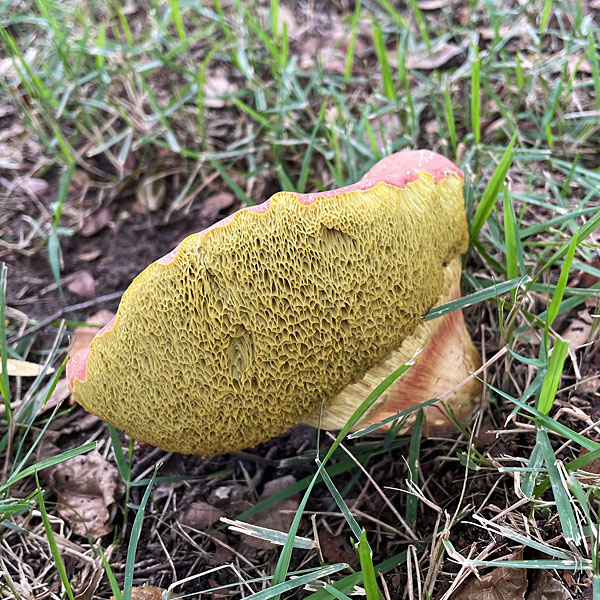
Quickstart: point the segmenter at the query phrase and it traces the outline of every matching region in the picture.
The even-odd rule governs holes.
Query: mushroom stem
[[[385,391],[368,413],[355,425],[355,430],[371,425],[430,399],[445,396],[443,401],[459,420],[464,420],[477,405],[477,398],[481,391],[481,383],[476,379],[471,379],[455,389],[482,365],[480,357],[467,331],[462,312],[458,310],[433,320],[420,322],[413,334],[408,338],[382,362],[369,370],[360,381],[351,384],[325,405],[322,415],[316,414],[307,419],[305,423],[327,429],[340,429],[369,394],[392,372],[416,356],[414,365]],[[453,429],[452,420],[440,401],[424,407],[424,430],[427,435],[440,435]],[[460,284],[461,264],[460,257],[455,257],[444,269],[444,288],[437,305],[443,304],[460,297]],[[416,412],[408,421],[402,431],[409,429],[416,416]],[[392,423],[384,425],[387,430]]]

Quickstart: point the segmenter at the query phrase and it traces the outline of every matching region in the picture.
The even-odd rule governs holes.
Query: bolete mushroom
[[[138,439],[171,451],[209,455],[256,445],[299,423],[319,424],[326,428],[340,428],[372,389],[422,347],[415,365],[385,393],[358,425],[366,425],[452,389],[479,366],[479,357],[468,334],[460,310],[426,323],[422,317],[434,306],[460,296],[461,255],[467,248],[468,235],[462,191],[464,174],[443,156],[423,150],[399,152],[380,161],[358,183],[331,191],[306,194],[278,192],[263,204],[243,209],[203,231],[185,238],[175,249],[139,274],[124,294],[115,318],[97,334],[89,347],[72,355],[67,364],[67,380],[76,400],[89,411]],[[480,386],[475,379],[445,399],[460,418],[471,412]],[[424,414],[428,433],[448,429],[449,419],[439,406],[429,405]]]

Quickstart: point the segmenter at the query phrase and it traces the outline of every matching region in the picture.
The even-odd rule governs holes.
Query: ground
[[[2,354],[12,359],[50,366],[40,378],[3,376],[0,560],[6,598],[106,598],[150,585],[180,594],[245,597],[264,589],[265,598],[281,592],[290,597],[346,597],[355,584],[377,598],[368,584],[370,564],[379,572],[374,581],[384,598],[540,598],[540,589],[559,598],[598,598],[597,497],[600,352],[598,338],[600,85],[597,2],[498,3],[393,2],[203,3],[165,2],[84,6],[41,2],[1,4],[0,115],[0,258],[4,263]],[[461,432],[441,438],[383,435],[343,440],[327,464],[332,486],[319,480],[307,500],[287,574],[306,569],[306,581],[285,577],[284,589],[269,587],[284,547],[240,533],[221,517],[288,532],[316,469],[315,452],[323,459],[336,434],[302,426],[249,450],[211,457],[178,456],[129,439],[74,405],[59,371],[78,328],[90,319],[105,320],[135,275],[186,237],[249,203],[261,202],[280,189],[314,192],[358,180],[379,157],[407,147],[429,148],[447,156],[465,171],[465,198],[472,239],[464,262],[463,293],[466,297],[494,282],[530,277],[503,294],[491,294],[463,309],[467,326],[487,366],[481,408]],[[362,528],[372,551],[371,559],[353,547]],[[417,487],[416,517],[407,491],[411,477]]]

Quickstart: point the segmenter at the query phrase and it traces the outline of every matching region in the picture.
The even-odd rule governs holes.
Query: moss
[[[265,212],[240,211],[224,225],[185,238],[171,263],[150,265],[134,281],[122,299],[113,328],[93,340],[84,380],[74,382],[75,397],[85,408],[136,438],[173,451],[206,455],[251,446],[276,435],[317,412],[347,386],[358,381],[415,331],[421,317],[435,304],[443,289],[443,266],[467,248],[467,232],[462,193],[462,178],[452,174],[436,183],[431,175],[424,173],[403,188],[381,183],[366,191],[352,191],[302,204],[294,193],[276,193]]]

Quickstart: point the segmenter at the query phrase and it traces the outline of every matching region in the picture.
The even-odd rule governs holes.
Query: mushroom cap
[[[359,183],[323,193],[301,194],[281,191],[259,206],[245,208],[205,230],[185,238],[177,248],[138,274],[123,296],[116,317],[96,335],[90,346],[69,357],[66,378],[76,400],[86,409],[138,439],[171,451],[208,455],[253,446],[314,415],[386,358],[416,331],[423,315],[438,302],[444,288],[444,268],[467,248],[468,238],[462,191],[463,173],[445,158],[429,151],[403,151],[379,161]]]

